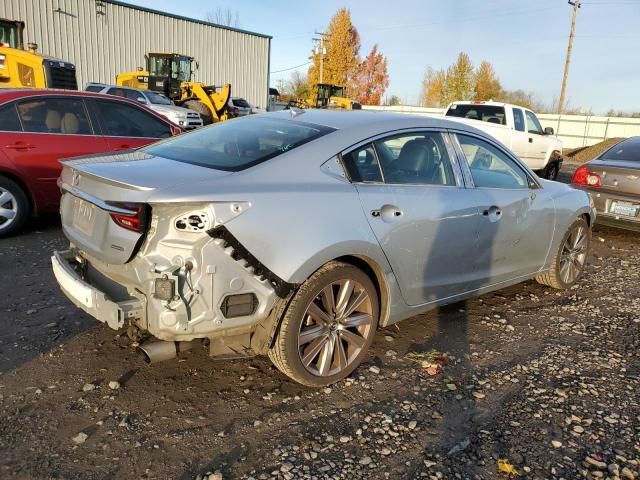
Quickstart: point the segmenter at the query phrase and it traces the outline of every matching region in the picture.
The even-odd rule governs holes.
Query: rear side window
[[[172,135],[169,125],[154,116],[135,106],[120,102],[104,100],[95,100],[97,111],[103,130],[103,134],[107,136],[151,138],[166,138]]]
[[[0,108],[0,131],[11,131],[13,132],[22,130],[14,104],[12,104]]]
[[[252,116],[252,117],[214,124],[185,135],[178,136],[166,141],[143,149],[147,153],[182,162],[227,171],[237,171],[245,169],[289,151],[331,132],[333,128],[302,122]]]
[[[343,163],[352,181],[357,183],[368,182],[373,182],[382,183],[381,173],[376,154],[372,144],[368,144],[342,156]]]
[[[82,99],[68,97],[64,98],[47,98],[40,97],[18,103],[16,107],[25,132],[76,135],[89,135],[93,134],[88,118],[84,102]]]
[[[97,85],[90,85],[85,88],[85,91],[92,92],[100,92],[104,87],[105,86]]]
[[[524,132],[525,130],[525,126],[524,117],[521,109],[515,108],[513,109],[514,125],[515,129],[518,131]]]
[[[453,104],[446,113],[446,116],[470,119],[488,122],[502,125],[506,125],[505,110],[502,106],[475,104]]]
[[[447,151],[441,134],[433,132],[415,132],[385,138],[375,142],[375,146],[381,165],[385,183],[392,184],[445,185],[451,186],[455,185],[455,179]]]
[[[232,99],[233,105],[238,107],[249,108],[250,108],[250,106],[246,100],[241,98],[235,98],[237,99]]]

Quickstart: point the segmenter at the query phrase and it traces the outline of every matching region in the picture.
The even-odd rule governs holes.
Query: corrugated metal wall
[[[252,104],[265,107],[267,102],[270,37],[226,29],[173,17],[102,0],[0,0],[0,18],[25,21],[25,42],[36,42],[40,53],[61,58],[76,64],[79,86],[89,81],[114,83],[117,72],[132,71],[138,66],[144,67],[144,55],[151,51],[183,53],[194,57],[200,63],[194,80],[216,85],[231,83],[233,96],[245,97]]]

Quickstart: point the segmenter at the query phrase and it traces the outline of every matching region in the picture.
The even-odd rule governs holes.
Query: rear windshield
[[[178,161],[225,171],[239,171],[280,155],[335,130],[329,127],[306,123],[254,116],[227,121],[194,131],[142,149],[147,153]]]
[[[640,162],[640,138],[634,138],[625,140],[617,144],[607,151],[601,156],[601,159],[606,160],[612,160],[631,161]]]
[[[248,102],[244,99],[240,98],[234,98],[233,100],[232,98],[233,104],[234,106],[246,108],[250,108],[250,106]]]
[[[446,116],[463,118],[483,121],[502,125],[506,125],[505,111],[504,107],[492,105],[472,104],[453,104],[447,111]]]

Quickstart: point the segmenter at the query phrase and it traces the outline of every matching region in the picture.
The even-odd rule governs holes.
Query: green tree
[[[311,91],[316,91],[316,86],[320,81],[320,63],[323,56],[323,83],[346,87],[347,92],[353,92],[356,77],[360,63],[359,51],[360,47],[360,35],[351,20],[350,11],[346,8],[341,8],[332,18],[326,31],[327,35],[325,42],[326,56],[319,51],[314,51],[312,58],[312,64],[308,71],[307,80]]]
[[[394,106],[401,105],[401,100],[398,96],[394,95],[393,95],[387,100],[386,104],[390,106]]]
[[[387,70],[387,60],[385,56],[377,50],[377,45],[374,45],[370,53],[361,64],[354,82],[355,83],[354,96],[355,100],[364,105],[379,105],[382,97],[389,84],[389,76]]]
[[[472,100],[474,95],[474,68],[469,56],[462,51],[458,56],[457,61],[447,69],[444,93],[444,103],[447,104],[456,100]]]
[[[306,100],[310,97],[312,92],[309,87],[307,76],[296,70],[291,75],[288,81],[284,85],[284,93],[288,94],[295,98],[302,100]]]

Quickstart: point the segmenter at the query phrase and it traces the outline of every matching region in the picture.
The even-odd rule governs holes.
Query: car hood
[[[102,198],[101,192],[109,191],[110,200],[137,201],[149,199],[153,193],[171,190],[180,185],[209,182],[231,173],[190,164],[148,154],[143,151],[130,151],[130,152],[102,155],[94,155],[62,161],[64,167],[61,177],[61,182],[80,190],[88,189],[87,193],[97,195]],[[90,191],[93,187],[98,191]],[[178,202],[181,198],[175,198]]]
[[[162,115],[178,114],[183,116],[189,113],[194,113],[194,111],[186,108],[172,105],[162,105],[152,104],[148,106],[151,109]]]

